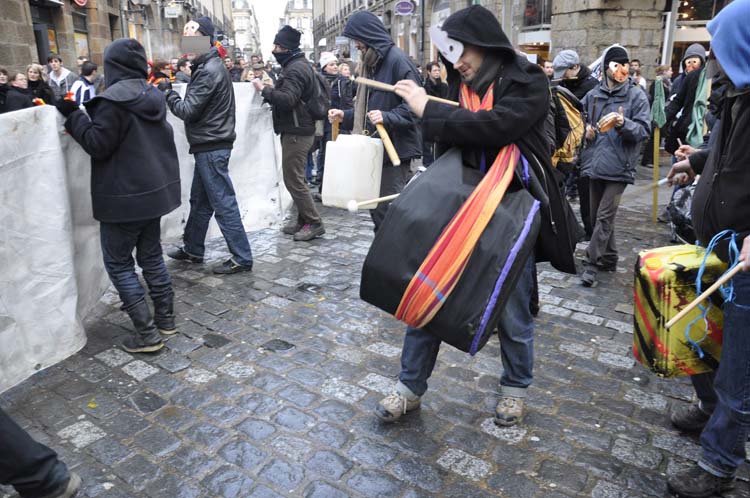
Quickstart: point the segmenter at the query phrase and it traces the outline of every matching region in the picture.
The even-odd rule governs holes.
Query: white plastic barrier
[[[101,261],[98,223],[92,217],[90,194],[90,158],[63,130],[63,119],[54,107],[45,106],[0,115],[0,393],[19,383],[37,371],[55,364],[80,350],[87,340],[81,321],[102,296],[110,284]],[[266,108],[250,84],[234,84],[237,110],[236,140],[229,165],[245,230],[260,229],[279,223],[291,201],[281,179],[279,140],[273,132],[270,109]],[[182,187],[182,206],[162,220],[163,238],[180,238],[189,210],[189,196],[194,164],[185,136],[183,123],[170,114],[168,120],[173,126],[179,158]],[[220,236],[219,227],[212,221],[208,237]]]

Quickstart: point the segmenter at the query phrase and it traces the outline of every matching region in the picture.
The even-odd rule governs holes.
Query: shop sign
[[[393,11],[395,15],[405,16],[409,16],[413,14],[415,9],[414,1],[410,0],[400,0],[395,3]]]
[[[179,5],[166,5],[164,8],[164,17],[167,18],[174,19],[179,17],[180,16],[181,6]]]

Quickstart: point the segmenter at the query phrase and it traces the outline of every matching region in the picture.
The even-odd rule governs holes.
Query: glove
[[[164,79],[158,83],[157,88],[161,91],[167,93],[167,92],[172,90],[172,86],[171,82],[167,79]]]
[[[59,112],[65,116],[66,118],[76,111],[80,109],[76,102],[62,99],[55,102],[55,105]]]

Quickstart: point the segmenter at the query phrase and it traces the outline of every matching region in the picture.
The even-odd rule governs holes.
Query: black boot
[[[154,306],[154,323],[161,334],[167,335],[171,335],[177,332],[175,324],[174,305],[174,296],[173,292],[170,292],[157,298],[152,298]]]
[[[129,315],[135,328],[135,332],[133,336],[125,339],[122,344],[124,350],[131,353],[140,352],[154,352],[160,350],[164,345],[160,334],[153,322],[152,316],[147,301],[143,299],[126,311]]]
[[[718,495],[733,488],[734,482],[734,477],[721,478],[714,475],[695,465],[695,466],[683,472],[674,475],[668,479],[668,490],[681,498],[708,498]]]

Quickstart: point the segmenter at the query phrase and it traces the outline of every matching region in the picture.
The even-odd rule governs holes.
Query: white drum
[[[380,197],[380,189],[383,161],[384,148],[381,140],[362,135],[350,135],[340,134],[336,141],[327,142],[326,150],[322,198],[323,205],[342,208],[346,209],[349,201],[354,200],[358,202],[374,199]],[[378,204],[360,206],[361,209],[374,209]]]

